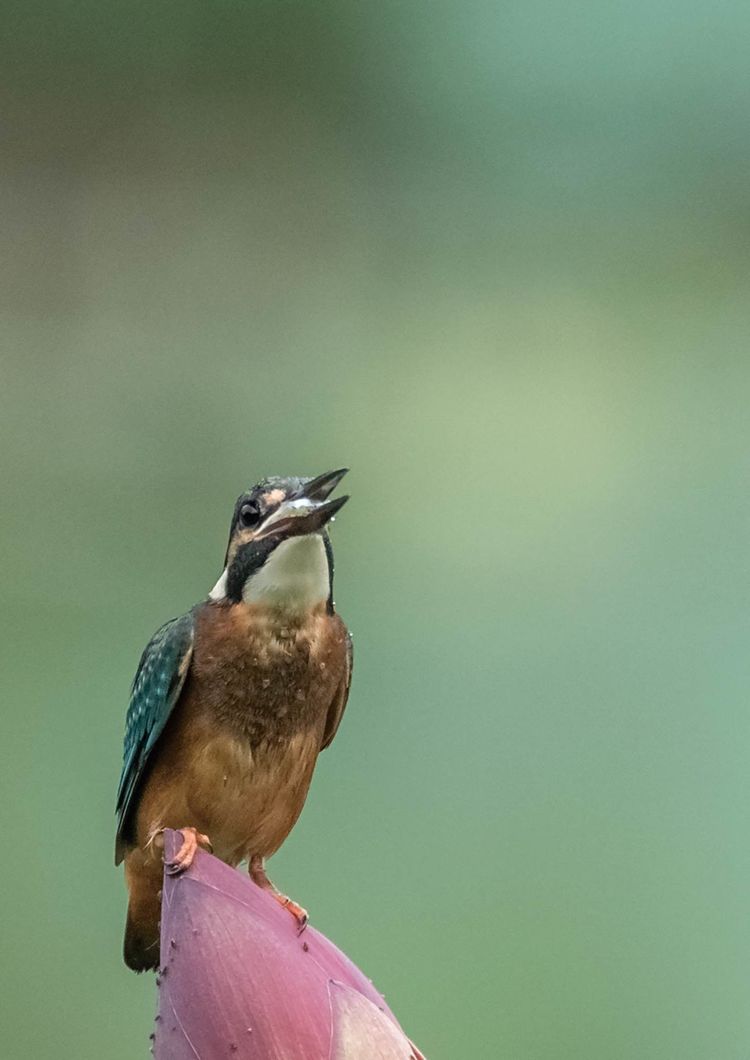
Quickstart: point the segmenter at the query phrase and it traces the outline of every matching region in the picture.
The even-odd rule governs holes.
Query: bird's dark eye
[[[258,505],[252,502],[246,502],[241,506],[239,516],[240,522],[243,527],[249,528],[255,526],[259,522],[260,516]]]

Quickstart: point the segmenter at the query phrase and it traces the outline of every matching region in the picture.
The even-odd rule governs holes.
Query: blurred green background
[[[302,820],[272,866],[274,877],[373,978],[430,1060],[746,1060],[750,1050],[748,754],[750,278],[749,10],[746,3],[407,2],[50,4],[2,4],[2,372],[0,396],[4,800],[3,1057],[130,1060],[146,1055],[156,995],[151,979],[128,974],[120,962],[125,887],[112,863],[113,809],[129,683],[147,637],[202,596],[218,577],[234,497],[264,473],[316,473],[346,462],[352,501],[335,525],[338,607],[356,635],[355,682],[344,726],[319,768]]]

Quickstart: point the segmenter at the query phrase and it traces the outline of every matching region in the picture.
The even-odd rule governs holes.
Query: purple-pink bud
[[[163,875],[159,1001],[153,1045],[155,1060],[219,1060],[224,1057],[245,1060],[421,1060],[423,1055],[409,1041],[380,994],[348,958],[310,925],[300,936],[292,915],[245,875],[199,849],[190,868],[180,875]],[[165,833],[165,863],[174,857],[182,839],[178,832]]]

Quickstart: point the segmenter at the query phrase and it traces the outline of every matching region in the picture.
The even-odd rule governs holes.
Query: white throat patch
[[[317,533],[303,536],[293,537],[281,543],[270,555],[262,567],[248,578],[243,590],[243,598],[246,603],[266,603],[283,608],[305,610],[327,599],[329,594],[329,575],[328,560],[322,536]]]

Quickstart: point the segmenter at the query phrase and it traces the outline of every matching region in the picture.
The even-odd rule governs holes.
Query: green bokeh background
[[[748,889],[749,601],[750,73],[748,4],[416,0],[312,3],[206,2],[54,5],[2,4],[2,375],[0,391],[4,879],[2,1056],[85,1060],[145,1058],[155,1000],[152,980],[129,975],[119,961],[125,888],[112,864],[113,808],[128,687],[142,646],[155,627],[202,597],[217,577],[234,496],[263,473],[313,473],[347,463],[352,501],[335,525],[338,607],[355,633],[356,673],[345,725],[321,763],[301,822],[273,864],[273,875],[372,977],[431,1060],[746,1060],[750,1050]]]

